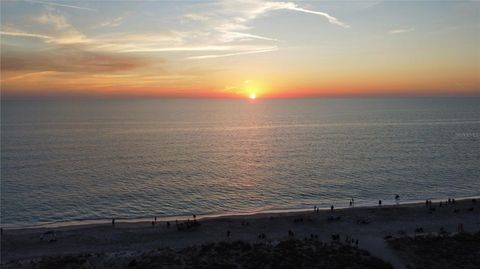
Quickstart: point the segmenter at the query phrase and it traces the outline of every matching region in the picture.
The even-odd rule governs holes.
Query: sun
[[[250,93],[249,95],[249,99],[256,99],[256,94],[254,93]]]

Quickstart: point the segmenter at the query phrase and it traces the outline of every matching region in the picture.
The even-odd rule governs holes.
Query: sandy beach
[[[178,220],[185,229],[179,230],[174,220],[168,226],[166,221],[150,222],[123,222],[117,220],[114,226],[109,222],[102,224],[79,225],[51,228],[4,229],[1,240],[2,267],[13,268],[32,260],[61,255],[75,255],[89,253],[116,253],[120,255],[134,251],[144,251],[164,247],[176,249],[202,244],[221,241],[232,242],[239,240],[246,242],[268,242],[273,243],[292,238],[300,239],[313,237],[325,242],[332,241],[332,235],[340,235],[339,241],[343,242],[348,237],[352,239],[352,245],[358,239],[358,248],[366,250],[372,255],[392,264],[394,268],[405,268],[409,261],[405,257],[401,258],[388,244],[388,239],[421,234],[438,234],[443,231],[447,234],[458,233],[460,224],[464,232],[473,233],[480,231],[480,202],[473,203],[473,199],[458,200],[453,204],[435,202],[429,206],[424,203],[349,208],[329,210],[276,213],[265,213],[237,216],[226,216],[211,218],[200,218],[196,221],[200,224],[187,229],[185,220]],[[258,238],[263,233],[266,238]]]

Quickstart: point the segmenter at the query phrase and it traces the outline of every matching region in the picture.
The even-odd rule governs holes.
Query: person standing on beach
[[[379,206],[383,205],[382,204],[382,200],[379,200],[378,203]]]
[[[112,225],[114,228],[115,224],[115,218],[112,218]]]
[[[334,205],[331,205],[331,211],[335,210],[334,209]]]

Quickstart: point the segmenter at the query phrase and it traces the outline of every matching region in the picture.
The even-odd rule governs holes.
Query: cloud
[[[290,7],[292,8],[287,8],[287,9],[301,12],[313,14],[322,16],[326,18],[332,24],[340,26],[345,28],[349,28],[351,27],[347,24],[338,20],[338,19],[326,13],[322,12],[314,11],[296,7]]]
[[[391,30],[387,33],[392,34],[399,34],[411,32],[415,30],[414,28],[404,28],[402,29],[397,29]]]
[[[209,18],[208,16],[201,14],[196,14],[192,13],[190,14],[186,14],[181,17],[185,20],[197,22],[203,22],[208,20]]]
[[[120,16],[113,19],[107,20],[101,23],[100,24],[98,27],[115,27],[120,26],[123,22],[125,18]]]
[[[52,37],[44,35],[38,34],[29,33],[19,32],[12,32],[0,31],[0,35],[14,36],[19,37],[28,37],[44,39],[51,39]]]
[[[71,8],[75,9],[84,10],[93,11],[97,11],[97,10],[90,8],[78,6],[62,4],[57,3],[53,2],[48,2],[33,0],[24,0],[27,2],[36,3],[51,6],[55,6]]]
[[[264,49],[256,50],[245,51],[232,53],[222,54],[205,55],[188,57],[185,59],[194,60],[207,59],[214,58],[227,57],[241,55],[249,54],[253,54],[267,52],[278,51],[278,47],[274,46],[274,47]]]
[[[295,11],[317,15],[324,17],[332,24],[347,28],[351,27],[347,23],[342,22],[335,17],[328,14],[324,12],[311,10],[299,7],[296,3],[291,2],[287,2],[253,1],[245,1],[239,3],[246,3],[247,7],[244,11],[242,16],[235,18],[236,23],[244,23],[248,21],[252,20],[263,14],[265,14],[271,11],[280,10],[290,10]]]
[[[227,1],[219,2],[220,6],[210,7],[207,12],[208,16],[202,13],[188,14],[184,16],[193,20],[199,19],[211,29],[214,29],[214,34],[219,42],[249,41],[255,39],[259,39],[269,41],[280,41],[272,37],[268,37],[246,32],[253,28],[248,24],[258,17],[266,15],[273,11],[280,10],[288,10],[303,13],[311,14],[323,17],[331,24],[345,28],[350,28],[348,24],[325,12],[307,9],[300,6],[292,2],[256,1]]]
[[[46,71],[69,72],[85,73],[110,72],[129,70],[145,66],[151,62],[147,59],[142,57],[111,53],[92,52],[72,47],[58,48],[53,50],[45,51],[28,52],[13,50],[6,48],[6,52],[1,55],[3,71],[25,71],[32,72]],[[158,62],[157,58],[155,61]]]
[[[276,46],[272,47],[272,46],[267,47],[263,46],[257,46],[227,45],[207,45],[205,46],[180,46],[176,47],[148,48],[135,48],[126,50],[122,50],[122,52],[177,52],[188,51],[192,52],[211,51],[249,51],[262,50],[274,48],[278,48]]]
[[[223,42],[231,42],[235,40],[244,41],[255,39],[271,41],[280,41],[280,40],[273,38],[246,33],[236,32],[225,32],[222,36],[220,40]]]
[[[69,47],[86,52],[96,52],[101,54],[110,53],[199,52],[225,52],[220,54],[211,54],[187,57],[190,59],[205,59],[257,53],[279,50],[278,46],[264,45],[281,41],[273,37],[248,32],[252,29],[248,22],[276,10],[289,10],[316,15],[326,18],[332,24],[344,27],[350,27],[336,18],[324,12],[306,9],[292,2],[237,1],[233,2],[228,1],[209,9],[204,14],[188,13],[181,18],[202,23],[200,28],[193,31],[168,31],[151,33],[116,33],[88,36],[74,27],[60,11],[52,7],[47,7],[45,12],[35,19],[39,24],[49,26],[49,30],[44,27],[37,28],[38,33],[32,33],[28,31],[14,30],[2,31],[0,34],[5,35],[29,38],[37,38],[50,45],[50,50],[59,47]],[[96,27],[116,27],[123,23],[125,17],[119,16],[104,21]],[[40,3],[50,5],[52,2],[33,1]],[[76,59],[85,64],[86,60]],[[121,66],[117,61],[117,66]]]
[[[79,31],[68,22],[65,17],[54,10],[51,9],[46,12],[35,19],[39,23],[50,26],[54,28],[50,36],[46,41],[50,43],[65,44],[71,44],[86,43],[90,41],[84,34]]]

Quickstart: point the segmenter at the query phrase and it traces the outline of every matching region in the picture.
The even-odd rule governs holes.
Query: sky
[[[480,95],[480,1],[474,1],[185,1],[66,1],[38,0],[1,1],[0,40],[1,52],[1,95],[24,96],[57,96],[71,95],[247,98],[253,94],[261,98],[343,96]]]

